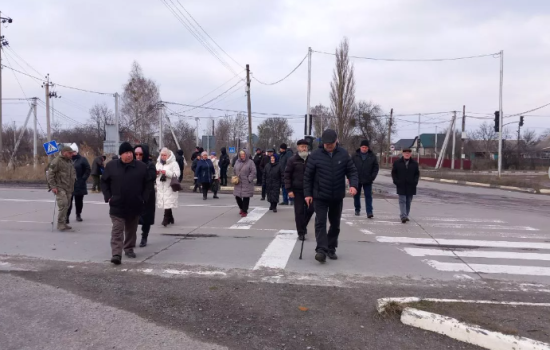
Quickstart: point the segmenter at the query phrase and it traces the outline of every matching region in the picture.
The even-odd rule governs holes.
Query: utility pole
[[[434,153],[436,160],[437,158],[437,154],[438,138],[438,128],[439,127],[435,126],[435,138]]]
[[[34,96],[33,101],[34,126],[33,129],[34,129],[33,134],[33,167],[36,168],[37,164],[37,98],[35,97]]]
[[[160,102],[157,103],[157,108],[159,115],[159,148],[162,149],[164,145],[163,144],[163,123],[164,121],[163,114],[164,108],[163,110],[164,105]]]
[[[201,120],[197,117],[195,118],[196,124],[196,147],[200,146],[199,145],[199,120]]]
[[[13,122],[14,138],[14,145],[16,144],[17,140],[16,132],[17,132],[15,119]]]
[[[115,126],[116,132],[115,139],[115,153],[118,151],[116,151],[119,147],[120,145],[120,141],[119,122],[119,94],[115,92],[114,96],[115,100]]]
[[[453,140],[451,162],[451,169],[453,169],[454,171],[455,165],[455,156],[456,138],[456,115],[456,111],[454,111],[453,114],[453,123],[452,128]]]
[[[2,17],[2,14],[0,10],[0,160],[3,153],[3,149],[2,145],[3,145],[2,135],[3,129],[2,125],[3,121],[2,116],[2,70],[1,66],[2,60],[1,55],[2,51],[2,47],[8,45],[8,43],[1,34],[2,25],[6,23],[11,23],[13,22],[11,18],[6,17]]]
[[[391,135],[392,131],[393,115],[393,107],[390,112],[390,116],[388,124],[388,145],[386,153],[386,164],[389,164],[389,162],[391,159],[392,154],[391,153]],[[388,156],[388,152],[389,154],[389,159]]]
[[[247,99],[248,121],[248,128],[249,136],[248,141],[249,145],[248,148],[251,155],[253,153],[252,134],[252,125],[251,110],[251,106],[250,85],[250,75],[249,64],[246,64],[247,84]]]
[[[460,166],[460,170],[464,170],[464,163],[465,155],[464,151],[465,137],[465,128],[466,120],[465,109],[465,105],[463,105],[463,109],[462,126],[461,143],[461,147]]]
[[[421,114],[419,114],[418,118],[418,129],[417,146],[417,158],[419,164],[420,162],[420,138],[421,120]]]
[[[50,78],[48,73],[46,76],[47,81],[43,83],[42,87],[46,88],[45,89],[46,116],[47,122],[47,141],[50,142],[51,140],[51,133],[50,112],[50,93],[49,89],[54,85],[50,82]]]
[[[310,46],[308,49],[308,76],[307,97],[307,107],[306,128],[306,132],[304,136],[310,136],[311,124],[310,114],[311,114],[310,100],[311,92],[311,66],[312,50]]]
[[[55,121],[54,116],[55,109],[54,108],[54,102],[53,98],[61,98],[61,96],[59,96],[58,97],[57,92],[50,92],[48,95],[51,100],[51,123],[52,125],[56,124],[53,122]]]
[[[498,165],[498,175],[500,179],[502,170],[502,143],[503,115],[503,60],[503,49],[500,52],[500,77],[499,100],[499,142]]]
[[[8,169],[11,168],[15,169],[15,156],[16,154],[24,134],[28,121],[33,110],[33,106],[28,106],[30,107],[26,118],[23,126],[20,133],[19,137],[17,139],[16,135],[15,120],[14,123],[14,149],[9,160],[8,165]]]

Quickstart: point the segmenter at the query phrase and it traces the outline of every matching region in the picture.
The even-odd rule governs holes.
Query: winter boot
[[[142,247],[148,246],[147,245],[147,238],[142,238],[139,246]]]
[[[76,217],[76,221],[78,222],[82,222],[83,221],[80,214],[77,214]]]

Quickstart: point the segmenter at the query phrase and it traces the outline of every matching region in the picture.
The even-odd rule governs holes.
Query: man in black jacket
[[[261,148],[257,148],[256,153],[253,159],[256,169],[257,176],[257,180],[256,185],[261,187],[263,183],[262,179],[263,171],[261,171],[261,164],[263,157]]]
[[[191,161],[193,161],[198,157],[199,157],[201,153],[200,148],[198,145],[193,153],[192,153],[191,157]]]
[[[266,155],[264,155],[261,161],[260,166],[260,170],[263,174],[265,168],[271,161],[271,157],[275,153],[274,149],[271,148],[266,151]],[[262,189],[261,200],[264,201],[266,196],[266,186],[262,184]]]
[[[100,179],[104,169],[105,159],[106,161],[106,156],[102,155],[97,157],[93,160],[93,162],[91,168],[91,175],[93,179],[92,193],[97,193],[101,192]]]
[[[67,225],[70,221],[69,218],[72,211],[73,205],[73,201],[74,199],[76,210],[76,221],[82,222],[81,214],[83,209],[84,203],[84,196],[88,194],[87,187],[87,181],[91,173],[91,169],[88,160],[84,157],[78,154],[78,147],[74,142],[71,146],[74,152],[74,154],[72,158],[72,162],[76,172],[76,181],[74,186],[74,190],[69,207],[67,213],[67,217],[66,221]]]
[[[305,236],[307,233],[307,226],[314,212],[314,205],[312,204],[308,206],[306,205],[304,193],[304,174],[309,154],[308,149],[308,142],[302,139],[298,141],[297,145],[298,153],[288,160],[284,174],[284,185],[288,193],[289,198],[294,200],[294,209],[297,232],[300,240],[305,240]]]
[[[179,167],[180,171],[179,181],[181,184],[182,178],[183,180],[184,166],[185,161],[184,157],[184,153],[181,149],[177,151],[176,157],[176,161]],[[148,161],[148,160],[149,159],[145,160]]]
[[[393,163],[392,174],[393,182],[397,189],[397,194],[399,195],[400,217],[403,224],[409,221],[409,216],[411,204],[414,195],[416,195],[416,188],[419,181],[420,175],[418,163],[411,157],[411,149],[403,149],[403,156],[398,160]]]
[[[230,164],[230,159],[228,155],[225,147],[221,147],[221,155],[219,160],[220,174],[220,178],[221,186],[227,186],[228,177],[227,175],[227,171]]]
[[[136,258],[134,251],[137,237],[136,234],[139,221],[139,217],[142,213],[147,194],[147,167],[145,163],[134,160],[134,154],[132,146],[127,142],[123,142],[120,146],[119,151],[120,159],[109,162],[106,167],[102,179],[102,190],[105,201],[110,207],[109,213],[113,224],[111,235],[112,263],[117,265],[121,263],[122,250],[124,249],[126,256],[130,258]]]
[[[352,196],[356,195],[358,184],[357,171],[353,162],[346,150],[337,145],[337,133],[331,129],[326,129],[322,135],[323,149],[316,150],[309,156],[304,176],[304,192],[306,203],[310,206],[314,200],[316,219],[315,226],[317,243],[315,259],[323,264],[326,260],[326,256],[333,260],[337,259],[336,250],[338,243],[343,202],[346,190],[346,176],[349,180],[351,186],[349,191]],[[327,236],[327,213],[330,226]]]
[[[154,223],[156,207],[156,201],[155,184],[157,176],[156,173],[156,167],[154,163],[150,158],[149,147],[145,144],[141,145],[137,145],[134,149],[136,160],[144,163],[147,167],[147,183],[145,191],[144,200],[145,204],[144,209],[140,217],[139,222],[142,226],[142,238],[139,246],[144,248],[147,244],[148,236],[151,227]]]
[[[359,217],[361,209],[361,190],[364,189],[366,209],[368,218],[373,218],[373,208],[372,185],[378,174],[379,170],[379,164],[376,156],[369,148],[369,140],[362,140],[359,151],[354,155],[353,160],[358,173],[359,185],[357,193],[354,197],[355,215]]]
[[[285,171],[288,160],[293,156],[293,153],[291,149],[289,149],[286,143],[282,143],[280,146],[280,152],[279,156],[280,160],[279,161],[283,172]],[[289,200],[287,191],[283,183],[282,188],[282,192],[283,202],[279,204],[282,205],[289,205]],[[293,201],[291,198],[290,203],[291,205]]]

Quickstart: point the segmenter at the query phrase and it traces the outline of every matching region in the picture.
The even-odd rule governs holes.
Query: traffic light
[[[494,122],[495,120],[495,124],[494,128],[495,132],[499,132],[500,126],[500,113],[499,111],[495,111],[494,113],[495,117]]]
[[[524,116],[520,116],[519,126],[522,127],[524,124]]]
[[[313,149],[313,145],[314,137],[310,136],[306,136],[305,139],[308,143],[309,152],[310,151],[314,150]]]

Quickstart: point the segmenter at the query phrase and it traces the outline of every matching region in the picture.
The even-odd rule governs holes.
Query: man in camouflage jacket
[[[67,213],[71,200],[76,178],[76,173],[72,162],[73,150],[68,146],[62,148],[60,156],[58,156],[49,164],[47,172],[47,178],[49,187],[55,195],[59,213],[58,214],[57,229],[60,231],[64,231],[72,229],[71,227],[66,224]]]

